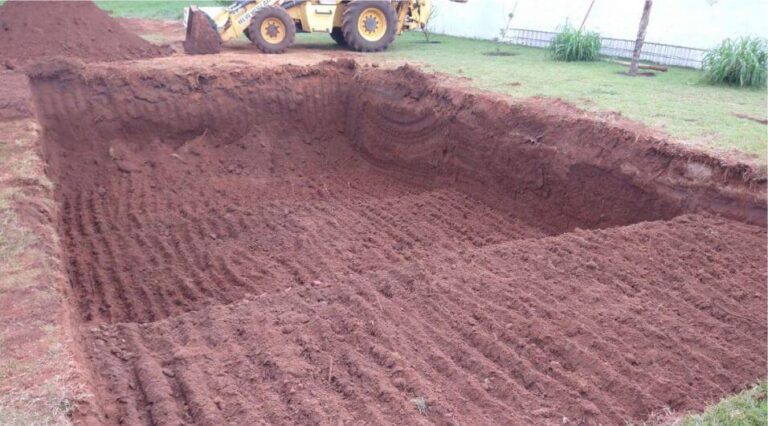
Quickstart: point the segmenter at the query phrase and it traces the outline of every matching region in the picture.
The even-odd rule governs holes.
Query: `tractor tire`
[[[293,44],[295,39],[296,27],[290,15],[282,8],[278,6],[267,6],[257,13],[252,19],[248,27],[248,37],[256,47],[264,53],[271,54],[283,53],[289,47]]]
[[[333,27],[331,34],[330,32],[331,37],[339,46],[344,47],[348,47],[348,44],[344,36],[342,29],[339,27]]]
[[[375,52],[384,50],[394,41],[398,28],[398,20],[395,10],[389,1],[383,1],[358,0],[349,3],[342,17],[342,29],[345,41],[353,50],[363,52]]]

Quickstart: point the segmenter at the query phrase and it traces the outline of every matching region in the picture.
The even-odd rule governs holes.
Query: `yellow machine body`
[[[216,26],[220,39],[224,42],[235,39],[247,32],[252,19],[262,9],[268,6],[282,6],[294,22],[297,32],[323,32],[330,33],[336,28],[341,28],[345,11],[354,0],[318,0],[296,1],[262,0],[247,3],[237,8],[224,8],[217,14],[211,17]],[[384,0],[383,3],[390,3],[396,14],[396,33],[399,34],[404,30],[424,28],[430,15],[431,1],[427,0],[392,1]]]

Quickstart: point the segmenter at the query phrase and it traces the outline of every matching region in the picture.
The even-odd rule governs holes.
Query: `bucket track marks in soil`
[[[75,310],[98,401],[91,415],[111,424],[215,424],[420,423],[510,424],[578,422],[612,424],[645,419],[656,409],[695,410],[766,375],[766,274],[765,181],[743,169],[681,151],[642,133],[590,119],[558,104],[536,100],[514,105],[438,85],[435,80],[407,67],[392,71],[364,69],[344,61],[314,66],[193,74],[97,67],[67,69],[31,76],[37,107],[45,129],[44,150],[61,207],[59,222]],[[690,161],[709,173],[686,176]]]

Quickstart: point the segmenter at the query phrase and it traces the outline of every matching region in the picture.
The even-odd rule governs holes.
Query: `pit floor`
[[[565,418],[608,423],[645,418],[661,406],[684,412],[727,390],[735,390],[761,373],[765,356],[765,296],[755,284],[764,279],[765,229],[719,218],[693,215],[602,230],[580,230],[554,236],[451,188],[423,184],[369,164],[341,137],[321,141],[299,134],[271,134],[257,128],[236,142],[220,144],[201,138],[176,147],[150,143],[111,146],[112,162],[81,166],[84,176],[67,175],[61,183],[62,231],[71,281],[85,333],[86,349],[108,423],[222,423],[431,422],[487,423],[552,422]],[[427,412],[419,413],[420,398],[427,400]]]

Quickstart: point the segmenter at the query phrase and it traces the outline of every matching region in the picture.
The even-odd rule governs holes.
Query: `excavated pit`
[[[420,422],[510,424],[572,421],[614,423],[645,418],[666,407],[681,411],[697,409],[766,375],[766,270],[764,181],[752,179],[747,170],[720,165],[703,156],[692,157],[650,137],[588,117],[557,103],[510,104],[438,85],[434,79],[409,68],[394,70],[361,69],[349,61],[306,67],[183,73],[50,64],[30,73],[39,117],[45,128],[44,150],[61,208],[59,226],[86,365],[91,369],[96,404],[81,408],[81,416],[109,423],[332,423],[357,421],[406,424]],[[421,414],[412,401],[425,397],[429,408]]]

